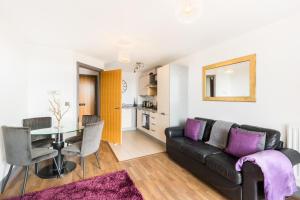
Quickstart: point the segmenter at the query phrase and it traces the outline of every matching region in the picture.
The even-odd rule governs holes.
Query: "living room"
[[[109,73],[120,71],[124,74],[117,77],[117,86],[107,91],[115,90],[119,93],[104,93],[111,98],[100,100],[97,127],[103,133],[96,152],[83,159],[67,154],[63,157],[55,155],[52,166],[56,173],[55,177],[45,178],[36,171],[35,159],[26,174],[26,166],[12,161],[10,151],[18,146],[18,142],[9,143],[6,129],[1,130],[0,167],[1,199],[19,198],[26,199],[84,199],[89,194],[91,199],[280,199],[284,198],[297,199],[296,185],[300,187],[300,153],[299,133],[300,128],[299,109],[300,95],[296,92],[300,85],[298,64],[300,60],[298,55],[300,28],[299,2],[295,0],[251,0],[243,1],[233,0],[222,2],[215,0],[169,0],[160,2],[138,1],[36,1],[0,0],[0,7],[1,97],[0,104],[0,126],[17,127],[34,136],[39,134],[52,135],[53,144],[46,150],[55,154],[73,150],[73,144],[66,143],[70,131],[63,128],[71,125],[73,132],[82,133],[89,128],[78,126],[78,114],[80,107],[78,97],[78,63],[95,70],[103,81],[99,91],[100,96],[110,84]],[[143,106],[143,101],[152,101],[147,105],[153,109],[156,105],[157,122],[164,122],[156,128],[158,137],[151,136],[151,127],[146,130],[133,119],[122,132],[121,116],[126,121],[131,114],[125,114],[123,104],[136,106],[132,112],[138,112],[138,106]],[[22,120],[28,118],[51,117],[52,128],[58,127],[55,112],[49,111],[49,101],[55,100],[56,94],[63,102],[59,107],[67,113],[62,117],[62,129],[56,133],[26,128]],[[241,63],[246,64],[247,74],[245,87],[241,81],[230,86],[244,86],[245,94],[227,92],[218,88],[219,82],[213,69],[227,68],[223,72],[229,77],[236,75]],[[154,70],[158,74],[168,67],[169,79],[157,77],[156,81],[162,80],[170,84],[166,93],[157,86],[156,95],[139,95],[139,78],[143,73],[148,75]],[[246,146],[238,146],[230,136],[237,135],[250,136],[249,132],[258,137],[248,142],[264,138],[264,146],[252,154],[234,154]],[[147,133],[146,145],[151,141],[158,142],[163,148],[152,150],[135,138],[129,143],[130,156],[126,155],[124,161],[118,158],[118,151],[125,152],[124,148],[126,131],[138,131]],[[259,161],[249,167],[248,156],[269,152],[277,154],[267,156],[269,171],[279,170],[279,164],[271,160],[281,159],[287,161],[281,176],[269,177],[263,166],[259,166]],[[213,141],[218,126],[226,129],[226,144],[222,148]],[[285,182],[279,194],[265,185],[267,178],[276,182]],[[111,111],[107,110],[111,102],[119,102],[111,108],[117,117],[110,117]],[[43,167],[53,162],[44,160],[38,167],[42,173]],[[126,80],[127,92],[122,94],[122,80]],[[187,135],[189,127],[196,132],[201,135]],[[245,161],[240,173],[235,167]],[[67,163],[73,163],[72,169],[67,169]],[[228,152],[233,157],[226,161]],[[57,168],[54,164],[62,157]],[[221,168],[230,162],[228,169]],[[170,116],[165,124],[164,116]],[[62,141],[67,144],[58,148]],[[81,188],[74,191],[74,185]],[[289,172],[289,177],[281,178]],[[156,88],[150,84],[149,88]]]

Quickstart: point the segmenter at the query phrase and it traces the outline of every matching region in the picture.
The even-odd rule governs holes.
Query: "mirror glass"
[[[256,102],[256,55],[254,54],[221,62],[203,67],[203,100],[208,101],[231,101],[252,102]]]
[[[250,71],[250,61],[238,63],[212,69],[206,71],[206,96],[211,97],[233,97],[250,96],[250,75],[249,77]]]

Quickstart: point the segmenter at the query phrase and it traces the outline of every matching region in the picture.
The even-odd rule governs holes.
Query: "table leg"
[[[57,134],[56,140],[55,141],[52,145],[54,149],[58,150],[58,154],[55,158],[56,161],[59,169],[60,169],[61,176],[62,176],[72,171],[76,168],[76,163],[69,161],[64,161],[62,164],[63,159],[63,155],[61,154],[61,150],[64,146],[64,143],[62,139],[62,134]],[[56,168],[55,163],[53,163],[45,167],[38,171],[37,175],[41,178],[47,179],[51,178],[55,178],[58,177],[59,174]]]

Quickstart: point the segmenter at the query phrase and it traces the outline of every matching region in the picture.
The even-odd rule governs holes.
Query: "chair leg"
[[[38,163],[35,163],[35,174],[37,175],[39,171],[39,167]]]
[[[5,188],[11,174],[13,168],[13,164],[12,166],[11,164],[7,175],[3,181],[1,189],[1,194],[4,192]]]
[[[99,161],[98,150],[95,154],[95,155],[97,162],[98,168],[101,169]]]
[[[54,162],[59,175],[60,178],[61,176],[61,168],[60,170],[55,159],[54,157],[53,160]]]
[[[23,196],[25,192],[27,182],[29,169],[29,166],[26,166],[25,168],[25,172],[23,184],[21,192],[22,197]]]
[[[85,162],[84,157],[81,157],[81,165],[83,172],[83,178],[84,180],[85,172]]]

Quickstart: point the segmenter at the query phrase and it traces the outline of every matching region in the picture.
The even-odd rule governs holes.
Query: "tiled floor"
[[[119,161],[122,161],[132,159],[149,155],[158,153],[165,152],[165,146],[164,144],[140,131],[136,130],[138,131],[129,131],[123,132],[122,137],[123,137],[122,144],[120,145],[109,144],[113,152]]]

